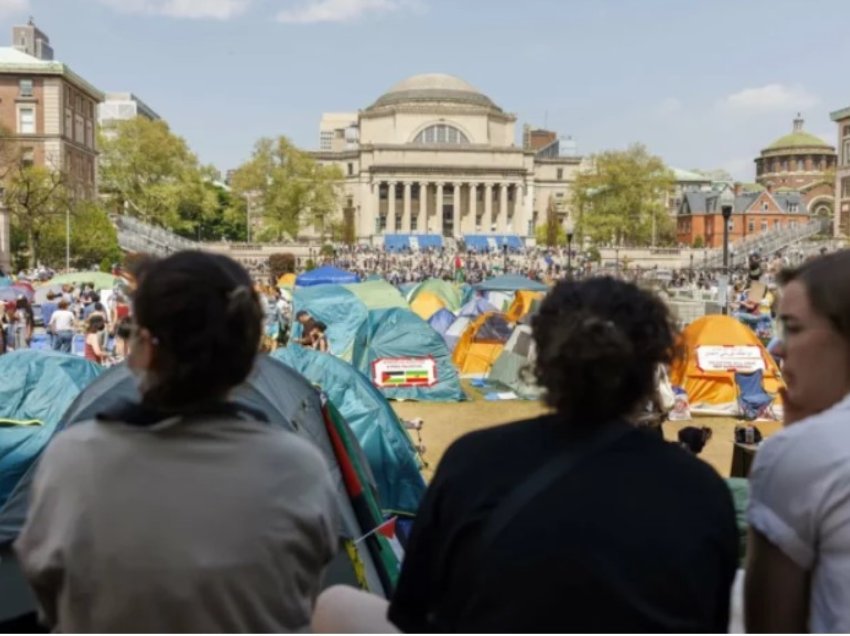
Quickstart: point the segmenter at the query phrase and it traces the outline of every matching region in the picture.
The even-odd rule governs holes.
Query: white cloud
[[[346,22],[356,20],[369,14],[376,15],[420,9],[422,5],[418,0],[308,0],[298,6],[280,11],[276,17],[279,22],[301,24],[327,22]]]
[[[721,102],[721,106],[728,110],[746,113],[760,113],[772,111],[785,111],[808,108],[817,104],[819,100],[816,96],[800,86],[789,86],[775,83],[759,87],[747,88],[728,96]]]
[[[4,17],[16,14],[25,11],[29,8],[29,0],[0,0],[0,17]]]
[[[682,104],[680,100],[676,98],[671,97],[665,99],[658,105],[657,109],[658,115],[666,116],[674,114],[678,112],[682,109]]]
[[[158,15],[175,18],[228,20],[242,14],[248,7],[252,0],[98,0],[103,4],[123,13]]]

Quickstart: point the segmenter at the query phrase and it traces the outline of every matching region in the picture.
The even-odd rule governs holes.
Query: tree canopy
[[[573,209],[577,216],[577,231],[579,235],[588,237],[595,242],[604,244],[611,243],[630,245],[649,245],[655,238],[660,244],[673,235],[673,222],[668,215],[665,205],[665,196],[672,191],[674,184],[673,173],[666,168],[661,158],[651,155],[643,145],[634,145],[623,151],[607,151],[592,157],[592,169],[576,176],[573,193]]]
[[[252,224],[258,225],[257,240],[281,240],[287,237],[294,238],[304,226],[313,225],[322,237],[332,229],[333,214],[337,211],[339,200],[339,186],[343,173],[335,166],[322,166],[308,154],[298,149],[284,136],[275,139],[263,138],[256,143],[251,159],[237,169],[232,178],[233,205],[241,208],[246,216],[252,215]]]

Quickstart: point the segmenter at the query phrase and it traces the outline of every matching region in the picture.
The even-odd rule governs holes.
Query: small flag
[[[380,534],[386,539],[399,562],[403,561],[404,555],[404,549],[398,539],[396,532],[396,525],[397,517],[392,517],[356,540],[355,544],[361,542],[370,536],[376,533]]]

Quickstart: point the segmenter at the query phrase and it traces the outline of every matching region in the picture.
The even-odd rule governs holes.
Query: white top
[[[74,329],[75,321],[73,313],[67,310],[57,310],[52,314],[49,325],[52,327],[55,332],[62,331],[69,331]]]
[[[829,410],[789,426],[765,441],[759,449],[750,475],[751,493],[748,515],[750,525],[762,534],[799,566],[811,572],[811,588],[809,628],[813,632],[850,632],[850,500],[850,394]]]

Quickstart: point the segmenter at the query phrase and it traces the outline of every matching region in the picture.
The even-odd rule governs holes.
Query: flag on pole
[[[354,541],[359,543],[375,533],[382,535],[386,540],[399,562],[403,561],[404,553],[404,549],[399,540],[396,533],[396,525],[397,517],[394,516]]]

